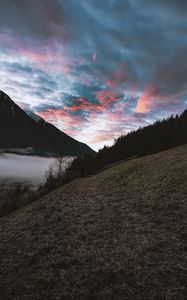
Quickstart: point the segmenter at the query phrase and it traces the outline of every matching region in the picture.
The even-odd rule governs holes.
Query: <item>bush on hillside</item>
[[[1,189],[3,189],[0,196],[0,217],[2,217],[14,211],[31,202],[32,202],[33,197],[34,193],[31,189],[29,185],[22,183],[16,183],[10,187],[2,186]]]

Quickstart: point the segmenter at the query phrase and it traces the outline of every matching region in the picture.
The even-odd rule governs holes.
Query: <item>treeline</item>
[[[111,147],[105,147],[96,154],[87,155],[83,158],[78,158],[74,160],[70,168],[68,168],[64,173],[63,164],[63,157],[58,157],[54,163],[50,167],[47,171],[44,182],[36,191],[32,191],[29,187],[22,184],[16,184],[10,189],[5,186],[0,186],[0,217],[4,216],[40,198],[56,188],[69,182],[76,178],[97,173],[101,169],[106,166],[113,163],[136,156],[141,156],[151,154],[187,143],[187,109],[180,116],[176,115],[163,120],[158,121],[151,125],[138,129],[118,138]]]
[[[80,170],[80,176],[83,176],[96,173],[100,169],[109,164],[135,156],[142,156],[154,153],[174,147],[187,143],[187,110],[185,110],[180,116],[176,115],[163,120],[157,121],[153,124],[139,129],[131,132],[118,138],[111,147],[105,147],[99,151],[96,155],[88,155],[83,158],[78,158],[72,163],[71,170]]]

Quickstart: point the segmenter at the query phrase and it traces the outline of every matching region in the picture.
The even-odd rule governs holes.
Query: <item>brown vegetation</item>
[[[24,183],[18,182],[19,183],[9,184],[1,184],[0,187],[0,218],[5,216],[29,204],[30,204],[39,199],[43,196],[49,193],[49,192],[51,188],[52,187],[40,185],[38,189],[34,189],[29,185]]]
[[[19,183],[19,182],[12,185],[6,184],[1,184],[0,187],[0,217],[2,217],[20,208],[25,205],[26,205],[33,201],[31,201],[33,197],[34,193],[30,187],[29,185],[22,183]]]
[[[39,186],[34,188],[32,186],[22,182],[11,184],[7,182],[0,184],[0,218],[6,216],[14,211],[19,209],[26,205],[27,205],[37,200],[51,191],[64,184],[71,181],[78,176],[73,176],[73,171],[69,172],[71,173],[65,171],[64,161],[64,157],[60,156],[54,161],[46,172],[44,180],[44,183]]]
[[[186,299],[185,281],[186,253],[185,241],[186,237],[187,163],[187,145],[156,154],[123,162],[91,177],[77,179],[54,191],[40,200],[0,220],[0,255],[1,259],[0,270],[0,289],[2,299],[77,299],[114,300],[123,299],[134,300],[138,299],[153,300],[165,299],[169,300]]]

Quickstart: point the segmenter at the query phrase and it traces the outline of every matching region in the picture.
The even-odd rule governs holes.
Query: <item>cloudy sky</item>
[[[32,110],[73,137],[88,144],[96,149],[106,144],[110,145],[114,138],[140,126],[144,126],[160,118],[182,112],[187,106],[187,0],[177,0],[33,0],[0,0],[0,89],[9,94],[11,98],[23,108]]]

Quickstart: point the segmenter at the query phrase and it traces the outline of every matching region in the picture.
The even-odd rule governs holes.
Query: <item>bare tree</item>
[[[47,189],[52,189],[60,185],[63,181],[65,171],[64,170],[64,157],[62,156],[59,157],[58,156],[52,164],[51,164],[46,172],[45,176],[45,180],[44,187],[49,188]]]

